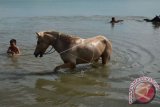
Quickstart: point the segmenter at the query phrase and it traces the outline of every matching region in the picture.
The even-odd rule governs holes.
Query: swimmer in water
[[[116,23],[122,22],[124,20],[115,20],[115,17],[112,17],[111,21],[109,22],[113,24]]]

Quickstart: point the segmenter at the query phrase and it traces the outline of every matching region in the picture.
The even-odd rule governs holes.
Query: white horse
[[[67,35],[65,34],[53,31],[47,31],[45,32],[40,32],[36,33],[38,39],[36,48],[34,53],[35,57],[39,56],[42,57],[46,50],[50,45],[60,54],[61,58],[64,62],[64,64],[57,66],[54,71],[56,71],[60,69],[61,68],[70,68],[72,69],[76,67],[76,64],[81,64],[93,62],[93,61],[98,62],[98,61],[101,56],[102,60],[102,64],[104,64],[104,65],[108,63],[110,59],[112,51],[112,47],[111,43],[106,37],[99,35],[91,38],[85,39],[79,37]]]

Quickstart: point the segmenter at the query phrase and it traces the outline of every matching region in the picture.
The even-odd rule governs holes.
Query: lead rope
[[[45,55],[54,53],[56,50],[53,50],[53,45],[52,48],[48,51],[44,53]],[[53,50],[53,51],[52,50]],[[51,51],[52,51],[52,52]]]
[[[94,58],[94,52],[92,50],[93,54],[92,54],[92,57],[90,61],[88,61],[82,58],[72,54],[71,55],[80,59],[86,62],[89,63],[93,61],[93,58]],[[82,44],[79,44],[72,47],[68,49],[65,50],[59,53],[60,54],[64,53],[74,48],[75,47],[79,46],[79,45],[82,45]],[[52,48],[48,52],[45,52],[44,54],[47,55],[47,54],[51,54],[54,53],[56,50],[52,51],[54,47],[52,46]],[[51,51],[52,51],[52,52]]]
[[[93,62],[94,54],[94,52],[92,50],[93,55],[92,53],[92,57],[90,61],[88,61],[82,58],[72,54],[69,54],[80,59],[88,63]],[[79,44],[77,45],[76,45],[72,47],[61,52],[58,54],[61,54],[72,49],[73,48],[77,46],[81,45],[83,44]]]

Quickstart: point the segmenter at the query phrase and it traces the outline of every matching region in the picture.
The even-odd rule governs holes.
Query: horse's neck
[[[54,44],[53,46],[55,50],[59,53],[60,53],[68,49],[71,43],[70,43],[66,41],[61,39],[57,39]]]
[[[72,48],[70,47],[76,44],[78,43],[76,42],[82,38],[77,37],[73,37],[66,35],[62,34],[64,35],[59,35],[56,40],[53,46],[58,53],[60,53],[64,51],[70,49],[68,48]]]

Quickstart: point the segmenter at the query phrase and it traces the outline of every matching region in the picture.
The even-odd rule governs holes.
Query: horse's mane
[[[50,34],[54,36],[56,36],[57,39],[60,39],[68,41],[72,41],[76,39],[79,39],[80,37],[74,35],[70,35],[66,33],[59,32],[53,31],[46,31],[48,32],[44,32]]]

